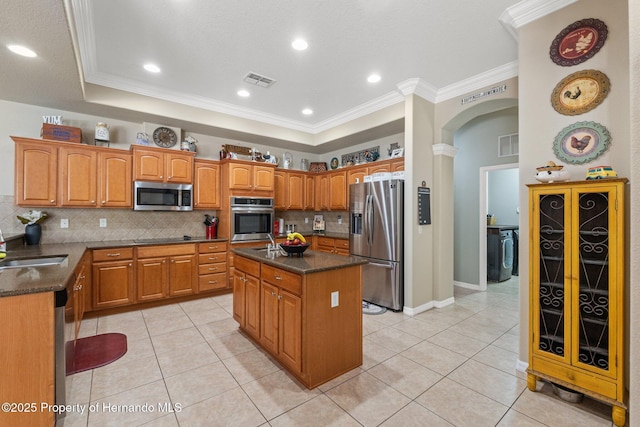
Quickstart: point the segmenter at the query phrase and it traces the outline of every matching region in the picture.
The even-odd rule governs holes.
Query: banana
[[[287,240],[291,241],[297,238],[299,239],[301,243],[306,243],[306,238],[305,240],[304,236],[297,232],[292,232],[294,233],[289,233],[287,236]]]
[[[2,252],[0,252],[0,259],[4,259],[6,257],[6,253]]]

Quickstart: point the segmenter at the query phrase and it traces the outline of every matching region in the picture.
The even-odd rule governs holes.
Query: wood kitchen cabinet
[[[179,245],[144,246],[136,248],[137,256],[137,279],[136,283],[137,293],[137,301],[142,302],[163,299],[169,297],[195,294],[196,272],[196,248],[195,244]]]
[[[135,302],[134,281],[133,248],[129,247],[122,248],[102,249],[93,251],[92,275],[92,309],[96,310],[121,306],[131,305]]]
[[[222,173],[225,178],[229,189],[233,194],[246,195],[253,193],[264,193],[265,196],[273,196],[274,188],[274,177],[275,165],[262,163],[235,160],[231,161],[222,161]]]
[[[315,176],[315,211],[325,210],[329,210],[330,200],[330,183],[329,176],[326,172]]]
[[[304,173],[304,197],[303,210],[315,210],[315,176],[310,173]]]
[[[243,257],[236,257],[233,275],[233,318],[240,324],[241,328],[255,339],[260,340],[260,263]]]
[[[346,171],[341,171],[339,172],[330,172],[330,196],[329,210],[348,210],[347,189],[347,184]]]
[[[220,289],[224,289],[229,287],[227,262],[228,242],[208,242],[208,243],[198,243],[198,292]]]
[[[316,245],[314,249],[323,252],[349,256],[350,252],[349,241],[348,239],[344,239],[328,237],[324,236],[314,236]]]
[[[276,169],[274,173],[274,208],[277,210],[302,210],[305,206],[305,197],[304,193],[305,187],[305,174],[301,172],[290,172]]]
[[[133,174],[134,180],[162,182],[181,183],[191,184],[193,180],[193,168],[195,153],[191,152],[156,148],[142,147],[133,145],[131,148],[133,152]]]
[[[345,265],[341,268],[319,271],[309,271],[301,274],[287,269],[287,257],[270,261],[257,257],[253,254],[247,256],[236,253],[236,273],[234,285],[234,315],[242,330],[308,388],[313,388],[361,365],[362,361],[362,296],[361,291],[362,265]],[[258,314],[257,323],[253,325],[253,314]],[[339,302],[332,300],[337,294]],[[255,294],[256,284],[260,293]],[[251,249],[239,249],[246,252]]]
[[[537,380],[541,378],[561,385],[612,405],[612,419],[616,426],[625,426],[626,412],[624,378],[625,319],[624,286],[625,260],[625,178],[529,185],[530,221],[530,299],[528,388],[535,392]]]
[[[24,138],[12,137],[16,141],[15,182],[16,204],[28,206],[93,207],[132,207],[131,170],[131,155],[126,151],[62,142],[33,140]]]
[[[82,320],[87,309],[87,294],[91,287],[91,260],[90,251],[86,251],[75,269],[75,279],[71,289],[72,289],[71,299],[72,297],[73,321],[74,328],[73,329],[74,345],[78,338]]]
[[[119,150],[107,150],[98,152],[98,179],[99,183],[98,192],[99,207],[132,208],[132,154]]]
[[[300,296],[302,280],[301,276],[269,265],[263,265],[261,273],[260,297],[260,334],[259,341],[261,345],[273,354],[277,355],[280,362],[292,369],[295,373],[300,374],[302,362],[301,358],[302,342],[302,305]]]
[[[56,145],[18,137],[11,137],[15,142],[15,203],[19,206],[31,206],[35,207],[56,206],[57,202],[58,181],[58,149]]]
[[[92,149],[88,149],[79,145],[77,146],[60,146],[58,155],[59,157],[60,187],[60,201],[59,205],[65,207],[97,207],[97,201],[98,152]]]
[[[53,406],[55,402],[55,335],[54,292],[41,292],[0,298],[0,340],[2,347],[0,354],[0,376],[2,380],[2,401],[23,406],[27,409],[32,402],[36,407],[33,411],[23,410],[12,412],[4,410],[0,412],[0,426],[53,426],[55,422],[55,411],[40,410],[40,404]]]
[[[213,161],[196,159],[194,163],[194,182],[193,186],[194,196],[194,200],[193,205],[194,209],[220,209],[221,205],[220,172],[220,166],[219,162]]]

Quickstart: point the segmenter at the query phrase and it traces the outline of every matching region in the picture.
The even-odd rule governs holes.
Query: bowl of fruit
[[[305,241],[307,240],[299,233],[295,232],[287,234],[287,240],[280,244],[281,249],[286,252],[288,256],[298,255],[297,256],[302,258],[304,251],[311,245]]]

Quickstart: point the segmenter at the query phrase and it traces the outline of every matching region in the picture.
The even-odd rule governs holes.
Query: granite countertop
[[[62,264],[36,267],[8,268],[0,269],[0,297],[14,296],[34,293],[58,291],[64,289],[66,285],[73,277],[74,270],[86,249],[97,249],[134,246],[139,246],[227,241],[229,239],[207,239],[203,237],[193,237],[190,241],[182,238],[173,238],[151,239],[89,242],[56,244],[46,244],[30,246],[9,247],[6,258],[0,262],[1,268],[3,262],[18,259],[67,255],[67,259]]]
[[[366,260],[356,256],[345,256],[310,250],[305,251],[303,257],[291,256],[278,256],[273,259],[267,258],[267,254],[264,248],[238,248],[232,250],[235,254],[276,267],[299,274],[310,274],[323,271],[343,268],[366,264]]]

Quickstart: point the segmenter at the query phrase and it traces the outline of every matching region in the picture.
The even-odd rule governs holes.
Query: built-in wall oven
[[[231,209],[231,241],[241,241],[264,240],[268,239],[268,235],[273,233],[274,212],[274,202],[272,198],[231,197],[230,205]]]

